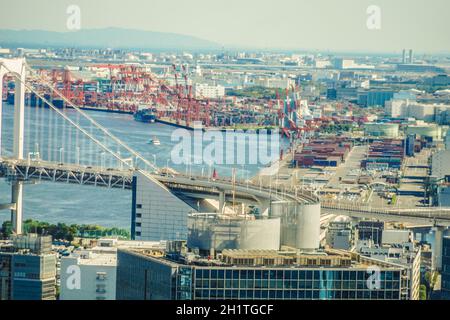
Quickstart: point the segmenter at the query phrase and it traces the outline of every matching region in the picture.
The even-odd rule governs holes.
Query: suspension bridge
[[[56,88],[28,65],[24,59],[0,59],[0,80],[9,75],[14,81],[14,110],[12,135],[3,135],[0,122],[0,177],[7,179],[11,186],[11,201],[0,205],[0,209],[10,210],[14,233],[22,233],[23,205],[23,186],[27,183],[39,181],[87,185],[100,187],[130,189],[133,193],[131,234],[137,239],[148,239],[143,235],[151,233],[154,238],[185,238],[186,220],[187,213],[197,211],[191,200],[219,199],[219,212],[224,209],[226,203],[235,202],[258,206],[262,215],[272,215],[277,203],[293,204],[301,217],[308,206],[317,206],[320,200],[310,192],[273,186],[269,188],[253,182],[233,179],[213,179],[208,176],[197,177],[180,174],[168,174],[129,146],[68,99]],[[314,214],[320,217],[320,213],[347,215],[359,218],[373,218],[389,221],[409,221],[430,223],[439,227],[450,226],[450,209],[437,210],[433,208],[408,210],[398,209],[386,210],[357,206],[345,206],[338,203],[324,202]],[[61,109],[53,104],[52,97],[64,100],[66,107]],[[313,226],[313,236],[321,230],[319,224]],[[308,223],[308,217],[304,217],[303,223]],[[0,119],[2,119],[2,108],[0,104]],[[0,85],[0,97],[4,96]],[[285,207],[278,212],[287,212]],[[44,112],[48,113],[47,117],[42,116]]]

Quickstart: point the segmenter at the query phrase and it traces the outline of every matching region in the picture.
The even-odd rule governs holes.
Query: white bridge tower
[[[19,58],[15,59],[0,59],[0,159],[2,156],[1,152],[2,148],[2,130],[1,125],[2,121],[2,108],[3,86],[3,79],[6,74],[13,74],[15,77],[15,88],[14,111],[14,124],[13,133],[14,137],[13,144],[13,158],[21,160],[24,158],[24,122],[25,90],[26,70],[24,58]],[[12,181],[12,195],[10,207],[11,209],[11,218],[14,232],[17,234],[22,234],[23,203],[23,182],[19,181]]]

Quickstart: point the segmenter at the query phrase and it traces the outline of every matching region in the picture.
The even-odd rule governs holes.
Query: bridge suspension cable
[[[144,163],[144,164],[158,173],[159,169],[157,166],[146,159],[139,153],[130,147],[110,132],[68,99],[63,94],[25,63],[26,69],[33,75],[38,78],[41,84],[45,84],[49,89],[77,112],[77,116],[81,114],[91,125],[93,125],[108,137],[131,154],[136,160],[138,159]],[[53,110],[65,120],[107,152],[122,163],[129,167],[133,167],[128,160],[121,158],[120,152],[116,152],[110,149],[106,144],[102,142],[93,135],[92,132],[89,132],[74,121],[63,112],[53,105],[54,104],[42,94],[36,90],[29,84],[25,80],[24,85],[26,89],[33,93],[43,101],[45,105],[49,106]],[[6,70],[13,73],[19,82],[24,82],[8,68],[5,66]]]

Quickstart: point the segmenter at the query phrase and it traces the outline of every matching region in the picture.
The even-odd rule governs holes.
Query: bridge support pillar
[[[11,220],[13,227],[13,229],[14,233],[18,234],[22,234],[23,209],[23,182],[19,181],[15,181],[12,185],[12,200],[11,202],[15,204],[15,208],[11,210]]]
[[[226,202],[226,200],[225,191],[220,191],[219,196],[219,213],[223,213],[225,208]]]
[[[442,269],[442,255],[443,235],[446,228],[441,226],[437,226],[433,228],[434,232],[434,247],[432,251],[432,270],[439,271]]]

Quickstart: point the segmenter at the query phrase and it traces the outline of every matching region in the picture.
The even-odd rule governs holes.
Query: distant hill
[[[82,29],[78,31],[70,32],[58,32],[38,30],[0,30],[0,46],[7,47],[75,47],[94,48],[139,49],[217,49],[221,46],[217,43],[191,36],[179,34],[116,28],[106,28],[102,29]]]

